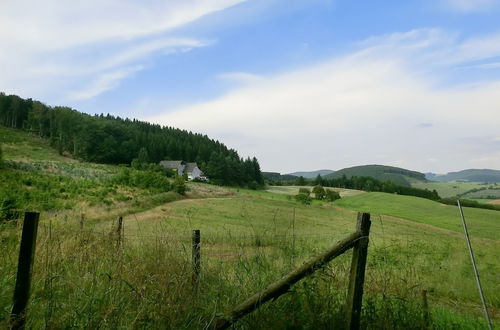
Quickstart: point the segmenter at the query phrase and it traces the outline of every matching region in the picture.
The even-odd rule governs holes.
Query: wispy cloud
[[[500,80],[481,80],[472,85],[457,84],[443,86],[440,82],[446,78],[446,72],[454,66],[478,58],[468,54],[466,45],[470,40],[462,41],[454,35],[437,30],[418,30],[373,38],[362,43],[363,48],[354,53],[332,59],[311,67],[274,76],[261,77],[214,100],[184,107],[150,119],[156,122],[202,132],[221,139],[246,155],[257,155],[265,169],[287,172],[301,169],[330,168],[336,169],[346,166],[379,162],[425,171],[430,170],[441,172],[471,165],[500,168],[500,159],[492,160],[496,150],[472,149],[462,153],[458,141],[466,136],[484,137],[495,134],[500,126],[500,114],[496,108],[500,101]],[[451,52],[455,53],[454,64],[443,60]],[[482,57],[491,56],[495,52],[490,50],[476,53]],[[436,125],[433,129],[421,129],[429,123]]]
[[[486,11],[491,10],[500,6],[500,1],[496,0],[444,0],[444,3],[447,8],[454,11],[466,13],[473,12],[482,12]]]
[[[50,85],[53,90],[60,85],[82,88],[81,92],[71,92],[67,96],[80,98],[85,95],[90,98],[118,85],[120,81],[144,66],[152,56],[165,55],[178,51],[188,51],[194,48],[206,46],[210,42],[173,35],[173,30],[196,20],[204,16],[232,6],[245,0],[222,0],[208,1],[200,0],[166,1],[155,0],[146,2],[131,0],[120,1],[116,0],[106,1],[93,0],[69,3],[62,0],[34,1],[21,0],[3,3],[0,15],[0,90],[36,97],[42,95],[46,90],[43,86]]]

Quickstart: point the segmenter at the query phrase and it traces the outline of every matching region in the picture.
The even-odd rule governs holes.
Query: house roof
[[[189,173],[193,172],[194,169],[197,168],[197,163],[187,163],[185,169],[186,172]]]
[[[160,165],[163,166],[167,168],[177,169],[184,165],[184,161],[169,161],[163,160],[165,161],[160,161]]]

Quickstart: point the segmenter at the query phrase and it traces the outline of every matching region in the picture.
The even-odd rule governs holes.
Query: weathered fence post
[[[369,238],[369,234],[371,223],[369,213],[358,213],[357,226],[357,231],[361,233],[361,237],[356,244],[353,249],[352,263],[351,264],[349,285],[346,306],[346,317],[348,329],[359,329],[360,325],[360,319],[362,303],[363,288]]]
[[[122,239],[122,234],[124,230],[123,223],[123,218],[121,215],[118,219],[117,226],[117,246],[119,247],[121,243]]]
[[[80,219],[80,230],[83,231],[85,218],[85,214],[83,213],[82,212]]]
[[[427,290],[422,290],[422,302],[423,320],[422,329],[426,330],[429,329],[429,311],[427,295]]]
[[[26,212],[25,214],[22,232],[18,264],[18,268],[13,301],[13,306],[11,314],[11,329],[24,329],[26,318],[26,309],[29,300],[32,272],[33,264],[35,252],[37,232],[39,220],[39,213],[33,212]]]
[[[198,281],[200,275],[201,269],[201,253],[200,234],[200,230],[196,229],[198,230],[193,230],[192,235],[192,254],[193,276],[193,280],[194,282]]]

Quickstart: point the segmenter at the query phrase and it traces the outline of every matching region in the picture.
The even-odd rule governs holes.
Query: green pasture
[[[313,186],[268,186],[266,190],[268,192],[276,194],[293,195],[297,195],[300,188],[304,188],[308,189],[312,191]],[[357,190],[351,189],[335,188],[325,187],[325,189],[329,189],[337,191],[342,196],[340,197],[345,197],[352,196],[364,193],[364,191]]]
[[[453,231],[457,233],[462,233],[463,229],[458,208],[452,205],[447,205],[421,198],[416,197],[382,193],[372,192],[342,199],[335,202],[336,206],[349,209],[393,216]],[[500,240],[500,211],[472,208],[464,208],[464,213],[467,220],[470,233],[474,237],[480,237],[495,240]]]
[[[472,189],[482,188],[485,187],[485,183],[471,182],[458,182],[454,181],[450,182],[426,181],[418,181],[414,180],[411,184],[411,186],[416,188],[432,190],[436,190],[440,196],[440,197],[444,198],[449,197],[453,197],[466,192]]]
[[[112,327],[116,328],[159,327],[168,322],[168,328],[205,328],[212,318],[230,310],[232,306],[271,283],[353,231],[356,223],[356,211],[329,204],[306,206],[292,201],[234,192],[230,195],[214,198],[186,199],[165,204],[142,212],[124,215],[124,235],[121,244],[117,244],[116,222],[108,217],[86,221],[81,228],[79,214],[70,210],[58,215],[43,214],[35,267],[33,297],[28,322],[31,327],[72,328]],[[363,320],[365,328],[421,328],[421,290],[428,290],[432,326],[437,329],[456,328],[474,329],[483,326],[480,304],[462,234],[384,215],[372,211],[372,222],[365,289]],[[326,268],[295,286],[289,293],[248,316],[238,323],[238,329],[259,328],[314,327],[341,324],[350,258],[349,253],[335,260]],[[500,242],[496,240],[472,238],[484,287],[495,320],[499,319],[498,275],[500,271]],[[0,266],[0,326],[7,320],[15,272],[16,251],[20,228],[6,224],[1,229],[0,247],[8,261]],[[202,274],[199,291],[193,289],[191,278],[191,234],[193,229],[200,229],[202,240]],[[212,187],[199,185],[191,192]],[[362,194],[351,199],[373,194]]]

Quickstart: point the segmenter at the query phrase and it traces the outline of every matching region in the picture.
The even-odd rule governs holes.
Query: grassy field
[[[299,194],[298,193],[300,188],[305,188],[310,190],[314,187],[308,186],[270,186],[265,190],[268,192],[276,194],[293,195]],[[364,191],[351,189],[335,188],[327,188],[325,189],[329,189],[337,191],[341,196],[342,197],[346,197],[353,196],[364,193]]]
[[[229,310],[243,299],[275,280],[354,230],[356,212],[331,205],[304,206],[292,201],[250,195],[243,192],[216,198],[187,199],[162,205],[146,211],[125,216],[125,238],[119,250],[113,235],[114,221],[93,219],[80,228],[78,214],[42,215],[29,326],[34,327],[65,328],[69,326],[76,328],[113,327],[120,328],[159,327],[166,322],[173,328],[204,328],[213,317]],[[428,289],[434,328],[475,328],[481,326],[481,310],[464,243],[461,234],[387,216],[373,214],[365,293],[364,328],[420,328],[420,294],[422,289]],[[348,253],[314,276],[296,286],[292,292],[243,319],[237,328],[296,327],[307,328],[341,323],[349,260]],[[499,318],[498,278],[500,242],[496,240],[473,239],[483,283],[495,319]],[[8,261],[1,266],[0,325],[7,320],[13,284],[19,227],[4,224],[0,246]],[[190,256],[190,234],[194,228],[202,230],[202,275],[199,292],[191,284]]]
[[[485,183],[471,182],[448,182],[426,181],[426,182],[414,180],[411,185],[416,188],[432,190],[436,190],[442,198],[450,197],[454,197],[460,194],[462,194],[470,190],[485,187]]]
[[[50,161],[58,161],[73,162],[73,159],[59,155],[55,149],[50,148],[48,141],[20,130],[13,129],[0,126],[0,145],[1,143],[5,154],[4,156],[6,160],[27,160]]]
[[[387,215],[398,217],[433,226],[440,228],[447,229],[459,233],[463,232],[462,226],[458,209],[456,206],[440,204],[440,203],[421,198],[382,193],[371,192],[364,194],[339,200],[335,202],[336,206],[355,210]],[[467,220],[470,233],[473,237],[481,237],[495,240],[500,238],[500,212],[490,210],[471,208],[464,208],[464,213]]]
[[[489,200],[499,199],[500,197],[500,186],[494,186],[494,187],[483,189],[485,190],[475,191],[471,191],[461,196],[464,198],[474,199]]]

